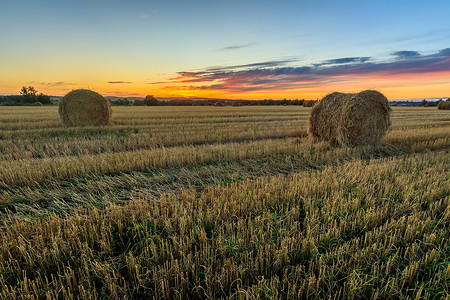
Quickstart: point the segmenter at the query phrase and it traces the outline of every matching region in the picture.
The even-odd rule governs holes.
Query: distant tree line
[[[263,100],[233,100],[211,99],[182,99],[160,100],[151,95],[147,95],[143,100],[139,100],[131,101],[127,98],[121,98],[110,102],[112,105],[121,106],[190,106],[238,106],[261,105],[298,105],[302,106],[304,102],[309,100],[297,100],[299,99],[291,100],[286,99],[278,100],[265,99]]]
[[[443,99],[439,99],[438,101],[428,101],[425,99],[423,99],[420,106],[427,107],[435,107],[437,106],[439,102],[443,101]],[[450,101],[450,98],[448,98],[447,101]]]
[[[45,105],[52,104],[50,96],[40,93],[39,94],[35,88],[31,86],[23,86],[20,91],[20,95],[16,95],[0,96],[0,105],[9,106],[32,105]]]

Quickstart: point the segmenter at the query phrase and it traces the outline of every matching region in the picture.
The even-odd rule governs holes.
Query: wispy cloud
[[[387,41],[394,42],[414,42],[427,40],[434,39],[441,39],[447,37],[448,39],[448,30],[443,28],[439,29],[437,29],[424,32],[405,35],[403,35],[387,39]]]
[[[298,59],[285,59],[281,60],[274,60],[256,63],[246,64],[237,65],[225,66],[218,66],[206,68],[206,71],[216,71],[235,70],[239,69],[258,68],[267,68],[284,66],[284,65],[298,61]]]
[[[55,82],[44,82],[30,81],[29,84],[37,85],[41,86],[50,87],[58,87],[70,85],[74,85],[77,83],[65,82],[61,81]]]
[[[359,63],[364,63],[369,60],[370,60],[370,57],[345,57],[347,58],[343,58],[333,59],[327,60],[317,64],[315,64],[315,66],[332,65],[340,64]]]
[[[296,66],[298,59],[282,60],[276,60],[256,63],[217,67],[210,67],[197,71],[184,71],[178,72],[178,76],[165,82],[158,82],[158,84],[165,84],[168,89],[176,87],[194,90],[221,90],[229,92],[239,92],[273,90],[287,90],[333,83],[350,81],[362,76],[377,75],[383,76],[405,74],[419,74],[445,72],[450,72],[450,47],[429,55],[422,55],[416,51],[401,51],[393,52],[391,58],[385,61],[380,61],[370,57],[352,57],[329,59],[310,65]]]
[[[141,19],[147,19],[148,17],[148,15],[146,14],[142,14],[138,17]]]
[[[450,48],[445,48],[447,49],[443,49],[439,51],[439,55],[446,57],[450,57]]]
[[[298,61],[297,59],[286,59],[282,60],[274,60],[263,62],[247,64],[236,65],[226,66],[214,66],[206,68],[200,71],[185,71],[177,72],[178,76],[167,81],[151,82],[147,84],[160,84],[183,83],[190,83],[214,81],[214,80],[223,79],[230,75],[234,74],[238,75],[241,73],[249,75],[253,72],[257,73],[261,70],[283,70],[285,65],[291,63]]]
[[[253,46],[259,44],[255,42],[253,42],[251,43],[244,44],[238,45],[234,45],[228,46],[214,50],[217,51],[222,51],[237,50],[248,47]]]
[[[122,97],[130,97],[134,96],[138,97],[143,95],[140,95],[142,94],[136,93],[125,91],[113,89],[110,90],[108,89],[101,93],[104,95]]]
[[[391,54],[401,59],[407,59],[415,57],[417,57],[421,56],[419,52],[415,51],[398,51]]]
[[[130,84],[133,82],[123,81],[108,81],[109,84]]]

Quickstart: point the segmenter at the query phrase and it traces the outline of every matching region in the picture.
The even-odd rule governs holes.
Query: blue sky
[[[130,95],[192,96],[196,94],[209,96],[252,98],[301,95],[310,96],[323,94],[331,89],[350,89],[353,79],[355,88],[364,87],[364,79],[345,77],[345,84],[311,81],[307,90],[300,85],[295,89],[295,79],[289,86],[277,84],[279,77],[274,77],[269,85],[264,85],[268,69],[281,68],[315,68],[333,63],[334,71],[343,70],[335,65],[364,65],[369,63],[388,68],[401,66],[390,63],[408,60],[409,65],[426,60],[450,47],[449,1],[208,1],[19,1],[3,2],[0,14],[0,55],[3,72],[0,76],[0,93],[12,93],[23,85],[33,83],[38,90],[53,94],[61,94],[74,88],[89,86],[105,94]],[[197,85],[186,86],[178,79],[183,74],[207,71],[214,67],[234,75],[242,71],[252,71],[255,76],[265,75],[259,79],[261,90],[256,85],[251,92],[227,88],[227,81],[218,75],[216,82],[200,81],[206,77],[196,78]],[[447,64],[443,56],[443,64],[421,69],[439,75],[435,82],[440,83],[448,79]],[[409,83],[402,77],[398,87],[387,86],[387,92],[398,98],[402,98],[401,88],[405,89],[404,98],[413,97],[405,91]],[[435,96],[447,88],[441,84],[434,90],[429,84],[422,88],[419,97]],[[410,86],[416,88],[421,77],[410,78]],[[369,87],[376,88],[378,81],[367,81]],[[280,64],[268,66],[266,62],[280,62]],[[382,90],[386,85],[380,84]]]

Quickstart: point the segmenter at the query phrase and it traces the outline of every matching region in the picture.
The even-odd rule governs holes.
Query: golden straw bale
[[[356,94],[332,93],[326,96],[317,104],[311,110],[308,122],[308,134],[312,139],[329,141],[333,144],[338,144],[344,146],[354,146],[372,144],[378,144],[391,124],[390,117],[391,108],[385,96],[376,91],[371,90],[367,90]]]
[[[340,145],[344,146],[373,145],[379,144],[391,124],[390,115],[392,110],[386,97],[378,91],[370,90],[366,90],[347,97],[341,112],[341,115],[337,131],[337,139]]]
[[[59,104],[59,112],[61,121],[67,126],[98,126],[111,124],[112,115],[110,101],[94,91],[83,89],[78,89],[70,92],[62,98]]]
[[[446,101],[440,101],[437,106],[438,109],[441,110],[450,110],[450,101],[448,100]]]
[[[310,137],[316,140],[322,140],[329,141],[333,144],[337,144],[337,129],[343,105],[348,94],[338,93],[340,92],[334,92],[326,96],[313,107],[309,115],[307,131]]]
[[[303,107],[312,107],[319,101],[313,100],[304,100],[303,103]]]

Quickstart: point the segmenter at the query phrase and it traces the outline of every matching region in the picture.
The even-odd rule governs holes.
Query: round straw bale
[[[438,109],[441,110],[450,110],[450,101],[448,100],[446,101],[440,101],[437,106]]]
[[[311,110],[308,121],[308,126],[307,131],[310,137],[316,140],[320,140],[329,141],[333,144],[337,144],[337,129],[343,105],[348,94],[335,92],[325,96],[322,100],[315,104]]]
[[[332,93],[326,96],[318,103],[313,107],[310,113],[308,123],[308,134],[312,139],[329,141],[334,145],[338,144],[344,146],[353,146],[379,143],[390,125],[391,125],[390,116],[391,109],[387,100],[381,93],[371,90],[367,90],[356,94]]]
[[[316,103],[318,101],[314,100],[303,100],[303,107],[313,107]]]
[[[110,104],[108,100],[99,94],[93,91],[84,89],[78,89],[70,92],[62,98],[59,104],[59,110],[60,118],[66,126],[92,126],[107,125],[111,123],[112,114]]]
[[[387,99],[384,95],[377,91],[371,90],[366,90],[356,94],[349,94],[346,98],[341,114],[337,130],[337,139],[340,145],[344,146],[373,145],[379,144],[391,124],[390,116],[391,110]]]

